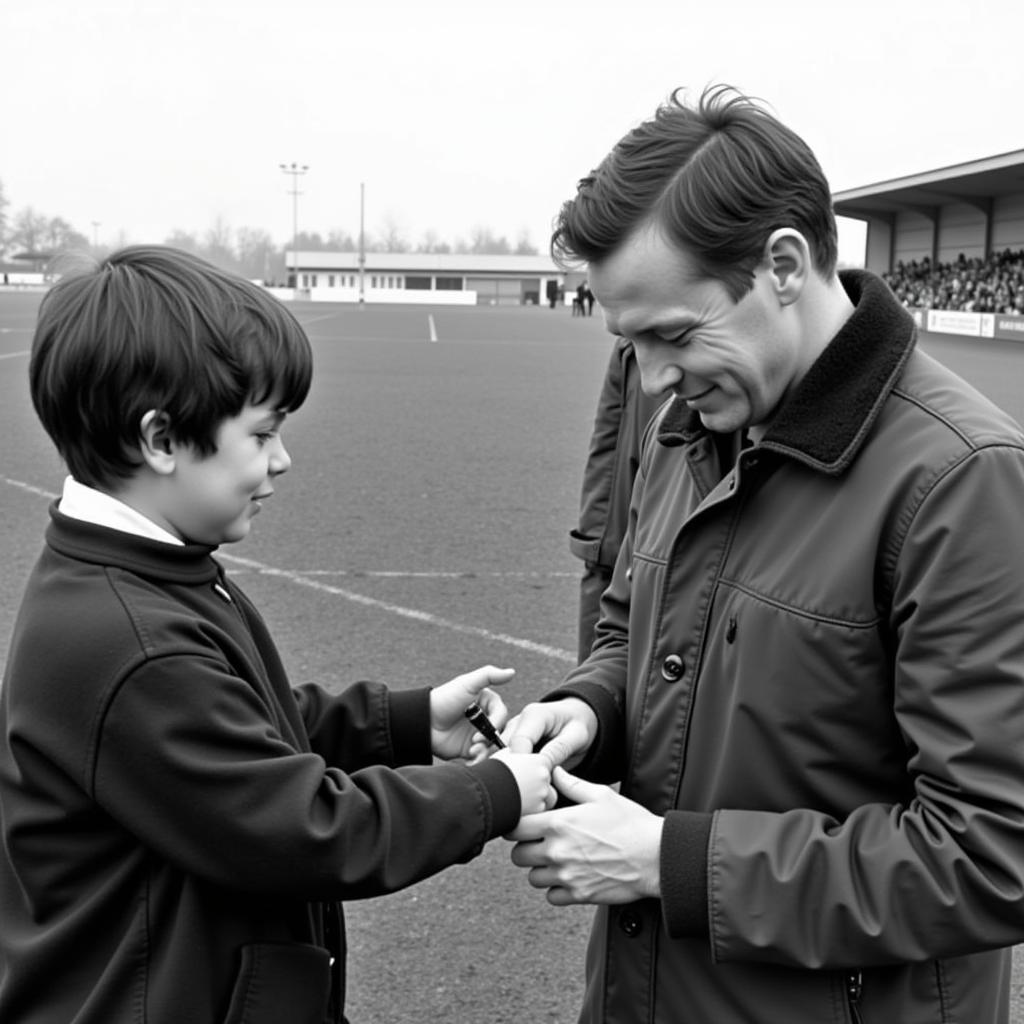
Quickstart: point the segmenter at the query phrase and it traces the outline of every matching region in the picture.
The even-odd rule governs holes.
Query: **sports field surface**
[[[574,664],[578,564],[567,551],[567,532],[575,521],[583,459],[610,344],[599,314],[585,319],[545,307],[361,307],[296,302],[292,309],[312,339],[316,362],[313,390],[303,408],[285,423],[284,441],[294,461],[242,544],[222,548],[218,556],[264,612],[294,682],[316,681],[336,690],[357,679],[379,679],[399,687],[435,683],[485,662],[517,668],[503,695],[513,710],[546,691]],[[354,1024],[572,1022],[579,1006],[589,909],[552,909],[508,861],[508,846],[498,839],[480,858],[390,897],[346,904],[349,950],[349,1015]],[[48,503],[60,490],[64,471],[32,413],[27,387],[27,358],[39,295],[0,292],[0,661],[5,650],[23,583],[39,548]],[[1024,344],[931,336],[922,344],[1024,421]],[[1024,1024],[1024,983],[1017,963],[1012,1024]]]

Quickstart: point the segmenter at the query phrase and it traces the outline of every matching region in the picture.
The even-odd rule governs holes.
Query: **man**
[[[568,806],[521,821],[511,857],[553,904],[598,904],[587,964],[583,1022],[865,1022],[1007,1021],[1010,946],[1024,939],[1024,438],[1009,417],[915,346],[915,325],[881,280],[863,271],[836,273],[836,232],[828,184],[802,139],[743,95],[715,86],[692,109],[676,97],[621,141],[562,209],[553,240],[555,254],[584,260],[609,330],[633,341],[645,391],[670,397],[648,430],[632,500],[629,530],[603,603],[593,652],[544,702],[527,706],[505,732],[513,750],[544,748],[582,778],[555,771]],[[621,782],[620,793],[594,782]]]

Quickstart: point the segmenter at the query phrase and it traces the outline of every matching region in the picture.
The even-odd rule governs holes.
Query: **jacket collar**
[[[60,512],[57,501],[50,505],[50,520],[46,532],[46,541],[51,549],[84,562],[121,568],[152,579],[187,585],[200,585],[218,579],[219,565],[211,556],[215,548],[197,544],[175,545],[70,517]]]
[[[882,279],[864,271],[841,271],[840,279],[856,309],[780,410],[760,444],[761,449],[776,450],[829,473],[838,474],[850,464],[896,382],[916,342],[916,326]],[[688,444],[707,434],[697,414],[677,398],[668,403],[658,429],[658,441],[669,446]]]

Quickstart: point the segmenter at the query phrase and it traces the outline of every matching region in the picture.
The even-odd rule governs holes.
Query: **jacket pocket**
[[[294,1024],[322,1024],[325,1017],[330,991],[330,957],[326,950],[311,945],[291,944],[250,944],[242,947],[240,964],[224,1024],[281,1024],[282,1020]]]

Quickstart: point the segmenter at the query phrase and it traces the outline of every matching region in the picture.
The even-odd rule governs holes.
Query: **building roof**
[[[917,209],[927,212],[952,203],[964,203],[987,209],[989,203],[993,197],[1024,192],[1024,149],[839,192],[833,195],[833,205],[837,215],[863,219],[872,218],[889,219],[898,212]]]
[[[365,257],[365,270],[372,272],[442,273],[447,272],[455,274],[482,273],[549,275],[561,274],[561,270],[548,255],[485,255],[479,254],[366,252]],[[298,251],[298,264],[302,269],[359,271],[359,254],[355,252],[321,251]],[[288,267],[295,266],[293,251],[289,250],[286,255]]]

